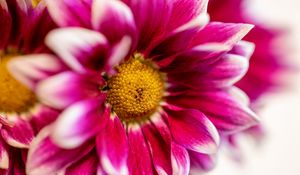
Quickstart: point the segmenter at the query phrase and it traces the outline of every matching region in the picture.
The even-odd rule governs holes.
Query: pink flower
[[[0,140],[0,174],[25,174],[25,165],[24,163],[28,147],[37,131],[53,120],[54,116],[57,116],[58,112],[43,105],[38,101],[34,93],[15,79],[8,69],[9,62],[17,58],[18,56],[49,51],[43,42],[44,38],[48,31],[55,27],[55,25],[45,9],[44,5],[40,4],[34,8],[30,1],[16,0],[0,1],[0,76],[0,131],[1,135]],[[21,70],[27,70],[24,65]]]
[[[141,1],[131,0],[117,1],[94,0],[76,1],[48,0],[48,7],[53,19],[63,28],[52,31],[46,38],[46,44],[57,56],[47,54],[27,56],[11,62],[11,69],[20,80],[33,89],[45,104],[62,111],[55,123],[42,130],[34,141],[30,148],[27,164],[27,174],[55,174],[61,172],[68,174],[112,174],[188,174],[190,167],[190,154],[195,162],[204,155],[217,153],[219,142],[219,133],[234,132],[247,128],[257,123],[256,115],[247,107],[247,98],[240,90],[233,86],[246,72],[248,67],[248,59],[252,52],[253,47],[251,43],[240,41],[251,29],[252,25],[214,22],[209,23],[206,12],[207,0],[145,0]],[[21,71],[24,64],[30,71]],[[35,75],[49,75],[45,77],[39,77]]]

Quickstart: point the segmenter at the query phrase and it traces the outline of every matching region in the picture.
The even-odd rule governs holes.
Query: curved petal
[[[189,155],[191,163],[191,172],[198,172],[208,171],[214,168],[216,163],[216,155],[212,155],[197,153],[198,152],[189,151]]]
[[[210,121],[204,114],[197,110],[189,109],[183,109],[173,106],[167,105],[164,109],[166,113],[166,117],[169,123],[170,130],[173,137],[176,142],[187,149],[202,153],[206,153],[210,154],[216,152],[218,148],[220,140],[219,135],[214,125]]]
[[[135,39],[136,28],[134,18],[132,13],[129,7],[121,1],[117,0],[109,0],[111,1],[103,0],[94,0],[93,4],[92,13],[92,20],[93,28],[99,31],[105,35],[111,43],[113,43],[117,42],[123,38],[125,36],[130,36]]]
[[[160,114],[156,114],[156,116],[151,116],[151,121],[152,119],[153,124],[147,124],[142,127],[142,129],[148,144],[152,158],[154,167],[157,173],[158,174],[163,175],[167,175],[172,174],[171,158],[171,154],[170,149],[171,149],[170,138],[170,134],[168,128],[164,122]],[[177,173],[172,173],[175,174]]]
[[[158,38],[166,31],[166,28],[172,8],[170,0],[142,0],[144,1],[138,0],[121,0],[124,2],[130,7],[135,19],[139,35],[139,41],[137,50],[143,50],[149,47],[149,45],[153,45],[150,43],[154,41]]]
[[[105,128],[97,135],[96,142],[98,154],[101,160],[102,166],[106,173],[111,174],[127,175],[128,173],[127,165],[128,149],[128,145],[126,133],[125,129],[122,124],[118,117],[114,115],[110,119],[107,124]]]
[[[96,174],[97,169],[98,161],[96,158],[95,154],[97,153],[94,152],[92,152],[90,153],[82,158],[83,159],[79,160],[71,165],[71,166],[67,168],[64,174],[65,175],[91,175]]]
[[[52,30],[47,36],[45,41],[48,47],[52,49],[66,64],[76,71],[81,73],[86,71],[87,68],[93,70],[99,71],[102,69],[106,62],[109,51],[109,45],[107,40],[104,35],[98,32],[82,28],[71,27],[73,28],[64,28]]]
[[[12,18],[9,11],[6,1],[0,1],[0,27],[0,50],[2,50],[4,46],[6,46],[7,43],[9,39],[12,28]]]
[[[7,146],[5,142],[1,139],[0,140],[0,168],[3,169],[8,169],[9,167],[9,155],[7,151]]]
[[[32,55],[20,56],[16,57],[9,62],[8,65],[11,74],[18,80],[24,84],[28,87],[34,90],[36,88],[36,84],[40,81],[46,78],[62,71],[67,70],[67,69],[64,63],[63,63],[57,58],[51,55],[47,54],[35,54],[37,55]]]
[[[39,132],[41,129],[50,124],[56,120],[60,113],[60,111],[49,107],[44,105],[41,105],[41,104],[37,106],[32,114],[31,122],[35,129]]]
[[[103,81],[101,75],[97,74],[93,74],[89,75],[85,74],[79,74],[69,71],[63,72],[40,82],[37,86],[36,91],[37,96],[46,104],[52,107],[59,109],[64,109],[69,106],[76,102],[84,99],[96,97],[100,95],[99,87],[101,87]]]
[[[153,174],[152,162],[150,152],[146,141],[145,140],[144,136],[140,128],[140,126],[136,125],[132,126],[128,126],[128,134],[127,132],[128,138],[129,147],[128,164],[129,174],[134,175],[149,174]]]
[[[183,147],[173,142],[171,145],[171,158],[172,164],[173,174],[184,175],[188,175],[190,170],[190,159],[187,150]]]
[[[240,91],[233,89],[226,90],[220,90],[204,92],[186,92],[182,95],[168,98],[169,103],[180,106],[186,108],[194,108],[199,110],[205,113],[214,124],[217,128],[223,132],[235,132],[238,130],[245,129],[256,124],[259,120],[255,113],[249,109],[248,104],[248,100],[244,100],[245,96],[241,96]]]
[[[53,130],[51,134],[51,139],[52,137],[54,143],[63,148],[69,149],[78,147],[92,137],[96,135],[97,132],[105,126],[108,118],[109,112],[108,110],[105,110],[104,104],[105,98],[103,97],[101,98],[89,99],[75,103],[64,111],[59,117],[53,125]]]
[[[51,16],[57,24],[63,27],[72,26],[77,26],[89,28],[91,27],[91,14],[92,0],[82,0],[78,1],[78,0],[74,1],[70,0],[46,0],[48,10],[49,10]]]
[[[34,130],[31,125],[29,121],[18,118],[21,116],[7,116],[9,117],[8,121],[9,125],[4,125],[6,124],[1,121],[1,122],[3,125],[1,129],[1,134],[6,143],[14,147],[21,148],[28,148],[31,142],[35,135]],[[0,119],[3,120],[7,120],[5,119]]]
[[[192,46],[213,42],[214,43],[222,43],[231,47],[232,47],[246,35],[253,27],[253,25],[246,24],[228,23],[214,22],[210,22],[208,25],[198,32],[198,33],[193,39],[191,45]]]
[[[202,13],[206,13],[207,10],[208,0],[174,0],[172,1],[173,5],[172,11],[170,19],[168,23],[168,30],[171,30],[176,28],[188,22]]]
[[[34,140],[30,146],[28,156],[26,168],[26,173],[31,175],[52,174],[56,174],[60,171],[64,169],[69,165],[79,160],[86,155],[94,148],[90,145],[84,145],[78,148],[68,150],[57,147],[51,140],[49,136],[52,130],[51,126],[48,126],[41,131]]]

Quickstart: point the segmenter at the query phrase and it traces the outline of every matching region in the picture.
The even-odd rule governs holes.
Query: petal
[[[78,102],[74,104],[65,110],[59,117],[56,121],[53,126],[53,130],[51,134],[51,139],[52,137],[54,143],[63,148],[67,148],[68,149],[77,147],[81,145],[85,142],[92,137],[96,135],[97,132],[105,126],[109,114],[109,110],[105,110],[104,103],[105,98],[103,96],[102,98],[90,99]]]
[[[99,87],[101,87],[103,81],[101,75],[97,74],[93,74],[89,75],[85,74],[79,74],[69,71],[55,75],[41,82],[37,85],[36,92],[40,99],[46,104],[52,107],[59,109],[64,109],[69,106],[76,102],[84,99],[96,97],[100,95]]]
[[[144,125],[142,128],[143,132],[148,143],[154,166],[155,170],[156,170],[157,174],[165,175],[172,174],[171,158],[171,154],[170,149],[171,148],[170,141],[170,134],[166,125],[163,121],[161,116],[159,115],[161,114],[155,114],[157,115],[153,125],[149,124]],[[152,122],[154,116],[151,116]]]
[[[199,110],[203,112],[207,115],[217,128],[223,132],[235,132],[238,130],[245,129],[256,124],[259,120],[255,113],[249,109],[248,104],[245,100],[241,100],[241,98],[246,98],[241,96],[240,91],[233,89],[229,89],[227,90],[220,90],[204,92],[186,92],[182,95],[181,95],[168,99],[169,103],[170,103],[186,108],[194,108]]]
[[[3,169],[8,169],[9,167],[9,156],[7,150],[7,146],[5,142],[1,139],[0,140],[0,168]]]
[[[26,173],[31,175],[52,174],[56,174],[60,171],[64,169],[69,165],[79,160],[83,157],[87,155],[92,149],[92,145],[84,145],[81,147],[74,149],[67,150],[57,147],[51,140],[49,136],[52,130],[51,126],[48,126],[41,131],[34,140],[30,146],[28,156],[26,168]]]
[[[111,43],[112,43],[116,42],[120,40],[125,36],[130,36],[135,39],[136,28],[134,18],[132,13],[129,7],[121,1],[117,0],[112,0],[108,1],[104,0],[96,0],[93,2],[92,15],[92,20],[93,28],[99,31],[105,35]]]
[[[183,147],[179,145],[175,144],[177,143],[172,143],[171,146],[171,153],[172,153],[171,157],[173,172],[173,174],[188,175],[190,170],[190,159],[187,150]]]
[[[0,1],[0,27],[0,50],[2,50],[6,45],[9,39],[12,28],[12,18],[9,11],[6,1]]]
[[[46,0],[47,6],[50,14],[54,21],[59,25],[63,27],[70,26],[79,26],[89,28],[91,27],[91,14],[92,0],[82,0],[78,1],[62,0]]]
[[[182,146],[190,150],[202,153],[207,153],[209,154],[214,153],[217,151],[219,143],[219,135],[215,127],[210,121],[204,114],[197,110],[189,109],[183,109],[169,105],[169,106],[165,107],[166,117],[169,123],[170,130],[175,141]]]
[[[242,56],[228,53],[224,55],[217,61],[212,64],[209,64],[205,67],[200,67],[191,71],[168,74],[169,80],[172,84],[177,85],[183,86],[198,90],[203,89],[207,90],[215,88],[223,88],[231,86],[242,78],[246,73],[249,67],[249,63],[248,59]]]
[[[189,151],[189,155],[191,163],[191,172],[198,172],[198,173],[202,171],[208,171],[214,168],[216,163],[216,155],[212,155],[197,153],[198,152]]]
[[[103,168],[107,174],[114,174],[127,175],[128,173],[127,165],[128,149],[128,145],[126,133],[125,129],[122,124],[118,117],[114,115],[113,117],[112,115],[106,126],[97,136],[96,142],[97,146],[98,155],[101,159],[102,166]]]
[[[166,26],[167,25],[172,8],[170,0],[142,0],[144,1],[136,0],[121,0],[124,2],[130,7],[135,19],[137,28],[138,28],[139,37],[139,41],[137,50],[143,50],[153,44],[150,43],[154,41],[161,35],[165,32]]]
[[[7,119],[10,124],[8,125],[3,125],[1,130],[1,134],[4,140],[10,145],[14,147],[21,148],[28,148],[35,134],[30,122],[19,118],[21,117],[19,116],[9,116],[8,115],[9,119]],[[5,119],[0,119],[3,120],[7,120]],[[1,123],[3,124],[2,120]]]
[[[104,35],[98,32],[82,28],[71,27],[73,28],[64,28],[52,30],[47,36],[45,41],[48,47],[49,47],[69,66],[76,71],[81,72],[86,72],[86,68],[93,70],[100,71],[105,64],[107,58],[108,50],[108,42]]]
[[[191,44],[193,46],[212,42],[215,43],[222,43],[231,47],[232,47],[246,35],[253,27],[253,25],[246,24],[226,23],[214,22],[210,22],[206,27],[199,31],[197,35],[195,35]]]
[[[174,0],[172,1],[173,5],[172,12],[170,19],[168,23],[168,30],[171,30],[176,28],[188,22],[202,13],[206,13],[207,9],[208,0]]]
[[[127,132],[128,137],[129,149],[128,162],[129,174],[134,175],[138,175],[145,174],[143,175],[153,174],[152,162],[151,157],[147,143],[141,130],[139,125],[135,125],[131,126],[128,126],[128,134]]]
[[[34,127],[37,131],[40,131],[41,129],[55,121],[60,113],[60,111],[40,104],[40,105],[36,107],[35,111],[32,115],[32,117],[31,122]]]
[[[96,174],[98,161],[96,158],[95,154],[97,154],[94,152],[92,152],[90,153],[82,158],[83,159],[79,160],[71,165],[71,166],[67,168],[64,175],[91,175]]]
[[[37,83],[42,80],[50,76],[60,72],[66,70],[66,66],[59,60],[55,57],[51,55],[47,54],[37,54],[35,55],[19,56],[14,58],[8,63],[8,67],[10,71],[10,72],[14,77],[27,86],[32,89],[35,89]]]

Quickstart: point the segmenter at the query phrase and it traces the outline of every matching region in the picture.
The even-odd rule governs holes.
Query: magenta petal
[[[144,136],[140,128],[141,127],[137,125],[135,126],[129,126],[128,131],[128,137],[129,149],[128,162],[129,174],[134,175],[138,175],[145,174],[143,175],[153,174],[153,169],[151,157],[149,149],[146,141],[145,140]]]
[[[37,83],[42,80],[61,71],[66,70],[66,66],[57,58],[51,55],[47,54],[37,54],[35,55],[19,56],[15,58],[7,64],[12,75],[21,82],[32,89],[35,89]]]
[[[90,99],[78,102],[74,104],[65,110],[59,117],[56,121],[53,126],[53,130],[51,134],[54,143],[61,147],[69,149],[71,148],[75,148],[79,146],[92,137],[96,135],[97,132],[105,126],[108,118],[109,112],[104,106],[104,97],[100,98]]]
[[[0,140],[0,169],[7,169],[9,166],[9,156],[7,150],[7,146],[5,142],[1,139]]]
[[[215,43],[222,43],[231,47],[243,38],[253,27],[253,25],[245,24],[226,23],[214,22],[210,22],[207,26],[200,31],[198,33],[194,38],[191,44],[193,46],[212,42]]]
[[[96,0],[93,2],[92,17],[92,21],[94,29],[98,30],[106,36],[111,43],[114,43],[120,40],[125,36],[129,35],[133,38],[135,38],[136,28],[134,18],[132,13],[129,7],[121,1],[117,0],[109,0],[111,1],[103,0]]]
[[[49,47],[70,67],[74,70],[81,73],[89,70],[93,70],[98,71],[102,69],[106,62],[107,57],[109,52],[108,48],[109,46],[108,42],[105,36],[98,32],[82,28],[71,27],[73,28],[66,28],[56,29],[50,32],[47,36],[45,41],[48,47]]]
[[[166,29],[166,25],[168,24],[168,20],[172,9],[170,3],[172,2],[169,0],[142,0],[144,1],[136,0],[121,0],[124,2],[130,7],[135,19],[137,28],[138,28],[139,38],[140,36],[137,50],[142,50],[147,49],[149,45],[153,45],[151,43],[161,36]]]
[[[12,28],[12,19],[7,5],[6,1],[1,1],[0,4],[0,27],[0,50],[4,49],[3,48],[7,43],[9,39]]]
[[[214,153],[217,151],[219,143],[219,135],[215,127],[210,121],[204,114],[197,110],[189,109],[184,109],[178,108],[174,106],[165,106],[166,116],[167,120],[168,120],[171,133],[175,141],[182,146],[186,148],[197,152],[204,153],[210,153],[208,154]]]
[[[1,129],[1,134],[4,140],[10,145],[14,147],[21,148],[28,148],[35,134],[33,129],[29,121],[17,118],[19,117],[17,116],[10,116],[10,120],[9,122],[10,124],[6,126],[4,124]]]
[[[172,12],[170,19],[170,20],[168,23],[168,29],[171,30],[176,28],[186,23],[196,17],[200,14],[202,13],[206,13],[207,9],[208,0],[174,0],[172,1],[173,5]]]
[[[171,97],[168,101],[173,104],[186,108],[194,108],[199,110],[205,113],[210,119],[218,129],[224,132],[235,132],[235,131],[247,128],[256,124],[259,120],[255,113],[250,110],[248,106],[248,101],[245,96],[235,89],[229,89],[227,90],[220,90],[204,92],[185,92],[185,94],[181,96]]]
[[[71,166],[67,168],[64,174],[65,175],[92,175],[96,174],[97,167],[98,163],[98,161],[95,155],[96,153],[94,152],[92,152],[90,153],[82,158],[83,159],[79,160],[71,165]]]
[[[121,122],[117,116],[111,116],[111,117],[107,124],[97,136],[96,142],[98,154],[101,160],[102,166],[106,173],[111,174],[118,174],[122,175],[128,174],[127,164],[128,150],[128,145],[126,133],[125,129]]]
[[[151,125],[151,124],[143,126],[143,132],[148,143],[152,158],[155,170],[156,170],[157,174],[172,174],[171,158],[170,147],[171,149],[170,140],[170,133],[168,133],[168,129],[167,126],[162,126],[166,124],[164,124],[162,119],[158,119],[154,124],[155,125]],[[158,116],[158,118],[163,118],[160,116]],[[172,173],[175,174],[177,173]]]
[[[190,159],[187,150],[183,147],[179,145],[175,144],[177,143],[172,143],[171,146],[171,157],[173,172],[173,174],[188,175],[190,170]]]
[[[59,109],[63,109],[71,105],[76,102],[87,98],[91,98],[96,97],[100,95],[99,87],[101,86],[103,80],[100,74],[90,74],[92,75],[84,74],[80,74],[70,71],[66,71],[68,72],[63,72],[40,82],[37,86],[36,91],[37,94],[43,102],[52,107]]]
[[[57,119],[58,116],[60,112],[59,110],[56,110],[44,105],[38,105],[40,106],[36,107],[36,111],[32,114],[32,117],[31,122],[34,127],[37,131],[39,131],[46,126],[50,124]]]
[[[56,174],[60,171],[66,168],[70,164],[79,160],[83,157],[87,155],[87,153],[91,151],[92,147],[93,146],[87,145],[74,149],[66,150],[58,147],[53,143],[49,137],[49,135],[52,130],[51,126],[42,130],[37,136],[31,145],[29,150],[26,169],[26,173],[31,175],[52,174]]]
[[[212,155],[197,153],[198,152],[189,151],[189,155],[191,162],[191,172],[208,171],[214,168],[215,167],[216,159],[216,155]]]
[[[55,22],[59,25],[64,27],[69,26],[79,26],[88,28],[91,27],[91,20],[90,22],[91,16],[91,12],[92,0],[82,0],[78,1],[62,0],[46,0],[47,6],[50,13]]]

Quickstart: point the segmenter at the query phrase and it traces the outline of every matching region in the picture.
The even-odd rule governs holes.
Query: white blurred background
[[[285,92],[267,98],[265,102],[266,104],[260,114],[267,129],[267,135],[263,143],[258,147],[245,138],[240,142],[244,156],[244,162],[241,164],[236,162],[231,159],[227,152],[223,151],[220,155],[217,167],[207,175],[300,175],[300,73],[296,73],[288,79],[293,83],[293,87]],[[289,40],[294,48],[289,53],[289,57],[293,58],[292,62],[300,66],[300,0],[249,0],[251,5],[253,5],[251,13],[257,16],[262,21],[270,25],[283,27],[289,29]]]

